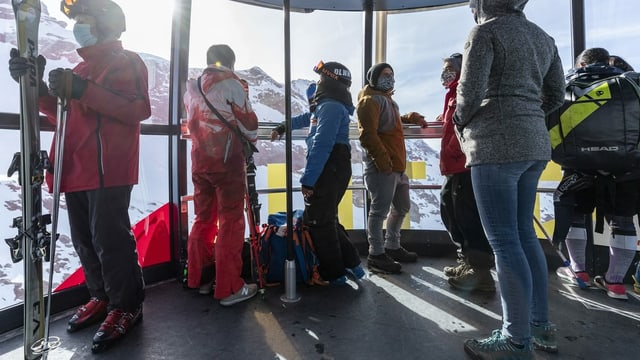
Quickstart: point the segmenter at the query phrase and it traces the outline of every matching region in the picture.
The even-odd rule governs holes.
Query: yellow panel
[[[403,219],[402,227],[400,228],[405,229],[410,229],[411,227],[410,217],[410,213],[408,213],[404,216],[406,217]]]
[[[416,161],[414,162],[407,162],[406,169],[406,173],[409,179],[416,179],[414,180],[422,179],[426,179],[426,162],[422,161]]]
[[[554,219],[543,223],[543,226],[549,236],[552,236],[554,227],[555,225],[555,219]],[[537,236],[539,239],[543,239],[545,241],[549,241],[544,234],[539,228],[538,226],[534,224],[536,231]]]
[[[551,236],[555,224],[555,220],[551,220],[543,223],[542,224],[547,233]],[[540,207],[539,194],[536,195],[536,200],[533,213],[535,217],[536,217],[542,222],[540,214]],[[549,241],[545,235],[540,228],[535,222],[536,221],[532,219],[534,222],[534,227],[536,234],[539,239],[543,239],[545,241]]]
[[[286,173],[286,164],[282,164],[278,163],[274,164],[267,164],[267,188],[284,188],[286,185],[286,177],[282,176],[282,174]],[[286,210],[286,193],[274,193],[267,195],[268,203],[268,214],[272,214],[278,212]]]
[[[340,223],[347,229],[353,229],[353,196],[352,191],[348,190],[345,194],[338,208]],[[267,165],[267,188],[284,188],[286,185],[286,179],[283,175],[286,171],[286,164],[273,163]],[[286,207],[286,193],[273,193],[267,195],[268,203],[268,214],[272,214],[278,212],[285,211]]]
[[[347,229],[353,229],[353,190],[347,190],[344,195],[343,198],[338,207],[338,215],[340,223]]]
[[[550,161],[547,165],[541,176],[540,180],[543,181],[560,181],[562,177],[562,172],[561,168],[557,163]]]

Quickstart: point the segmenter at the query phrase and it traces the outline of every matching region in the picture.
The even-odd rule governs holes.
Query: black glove
[[[454,113],[452,120],[454,122],[456,130],[457,130],[461,135],[463,130],[466,125],[461,123],[461,120],[458,115],[457,113],[458,112]]]
[[[274,131],[278,133],[279,135],[283,135],[286,131],[286,126],[284,121],[277,126],[272,129],[272,131]]]
[[[304,199],[305,205],[310,205],[312,201],[314,193],[314,188],[309,186],[302,185],[301,188],[302,194]]]
[[[56,97],[69,93],[69,89],[65,89],[64,73],[72,70],[66,69],[58,68],[53,70],[49,74],[49,94]],[[72,79],[70,92],[71,98],[75,99],[79,99],[83,94],[86,89],[87,85],[87,81],[81,78],[77,74],[72,73]]]
[[[11,77],[17,82],[19,82],[20,77],[26,74],[29,68],[29,65],[27,61],[27,58],[20,56],[19,50],[13,47],[10,52],[9,69]],[[43,55],[39,55],[36,63],[39,79],[39,95],[42,96],[46,94],[48,90],[46,85],[43,80],[43,75],[46,64],[46,60]]]

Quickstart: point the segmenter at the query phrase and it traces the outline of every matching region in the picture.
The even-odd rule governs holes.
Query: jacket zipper
[[[101,125],[101,115],[99,112],[97,115],[97,126],[96,130],[97,152],[98,175],[99,181],[99,187],[102,188],[104,187],[104,169],[102,153]]]

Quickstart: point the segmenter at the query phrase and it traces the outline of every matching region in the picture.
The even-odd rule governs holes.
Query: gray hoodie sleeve
[[[564,98],[565,94],[564,90],[565,86],[564,74],[562,64],[556,47],[554,59],[547,73],[544,78],[542,89],[542,108],[546,115],[561,107],[564,102]]]
[[[457,91],[457,105],[454,117],[454,122],[460,127],[466,126],[471,120],[480,107],[485,96],[485,92],[488,86],[488,81],[491,71],[494,53],[490,36],[477,25],[471,31],[465,45],[461,74]]]

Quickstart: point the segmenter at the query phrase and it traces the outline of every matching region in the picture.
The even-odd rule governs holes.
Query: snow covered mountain
[[[130,210],[131,218],[134,223],[167,202],[167,192],[166,139],[158,136],[143,136],[141,142],[140,167],[140,184],[134,188]],[[47,60],[46,72],[57,67],[71,68],[80,60],[75,50],[77,46],[70,30],[66,29],[66,21],[51,16],[43,2],[40,28],[39,51]],[[258,67],[237,71],[249,84],[252,104],[261,122],[279,123],[284,120],[284,84],[279,83]],[[149,71],[149,87],[152,104],[152,116],[145,123],[168,124],[169,60],[154,55],[142,53],[142,57]],[[417,190],[411,192],[412,208],[410,215],[411,229],[442,229],[439,211],[439,192],[431,190]],[[21,194],[16,174],[10,178],[0,174],[0,234],[1,239],[14,238],[18,230],[9,227],[13,218],[21,215]],[[0,309],[20,301],[23,295],[22,263],[12,264],[8,247],[4,243],[0,245]],[[63,196],[61,206],[60,223],[57,228],[61,234],[57,249],[54,278],[54,287],[79,267],[79,263],[70,240],[65,205]],[[407,144],[409,160],[426,163],[426,179],[412,179],[412,183],[423,185],[438,185],[442,182],[438,167],[438,141],[410,140]],[[258,168],[257,187],[261,189],[268,187],[266,165],[276,163],[283,163],[285,158],[285,142],[260,141],[255,159]],[[0,53],[8,57],[10,49],[16,46],[15,22],[10,0],[0,0]],[[10,78],[8,71],[0,71],[0,81],[5,87],[0,105],[0,112],[17,113],[19,108],[19,92],[17,84]],[[13,154],[19,150],[19,138],[16,131],[0,130],[0,141],[3,145],[0,154],[0,169],[10,164]],[[307,111],[305,91],[311,80],[300,79],[292,81],[292,115]],[[293,184],[297,187],[305,165],[305,148],[304,141],[294,141],[293,152]],[[362,184],[362,150],[357,140],[352,141],[353,184]],[[354,192],[353,203],[361,211],[354,211],[354,224],[363,224],[362,208],[365,202],[361,192]],[[43,188],[43,212],[48,214],[51,210],[52,199],[47,190]],[[41,149],[48,149],[51,142],[52,133],[42,132]],[[197,77],[203,69],[190,69],[188,77]],[[261,219],[266,220],[266,198],[261,197],[263,213]],[[294,207],[299,208],[303,206],[301,198],[295,197]],[[48,278],[48,263],[43,277]]]

